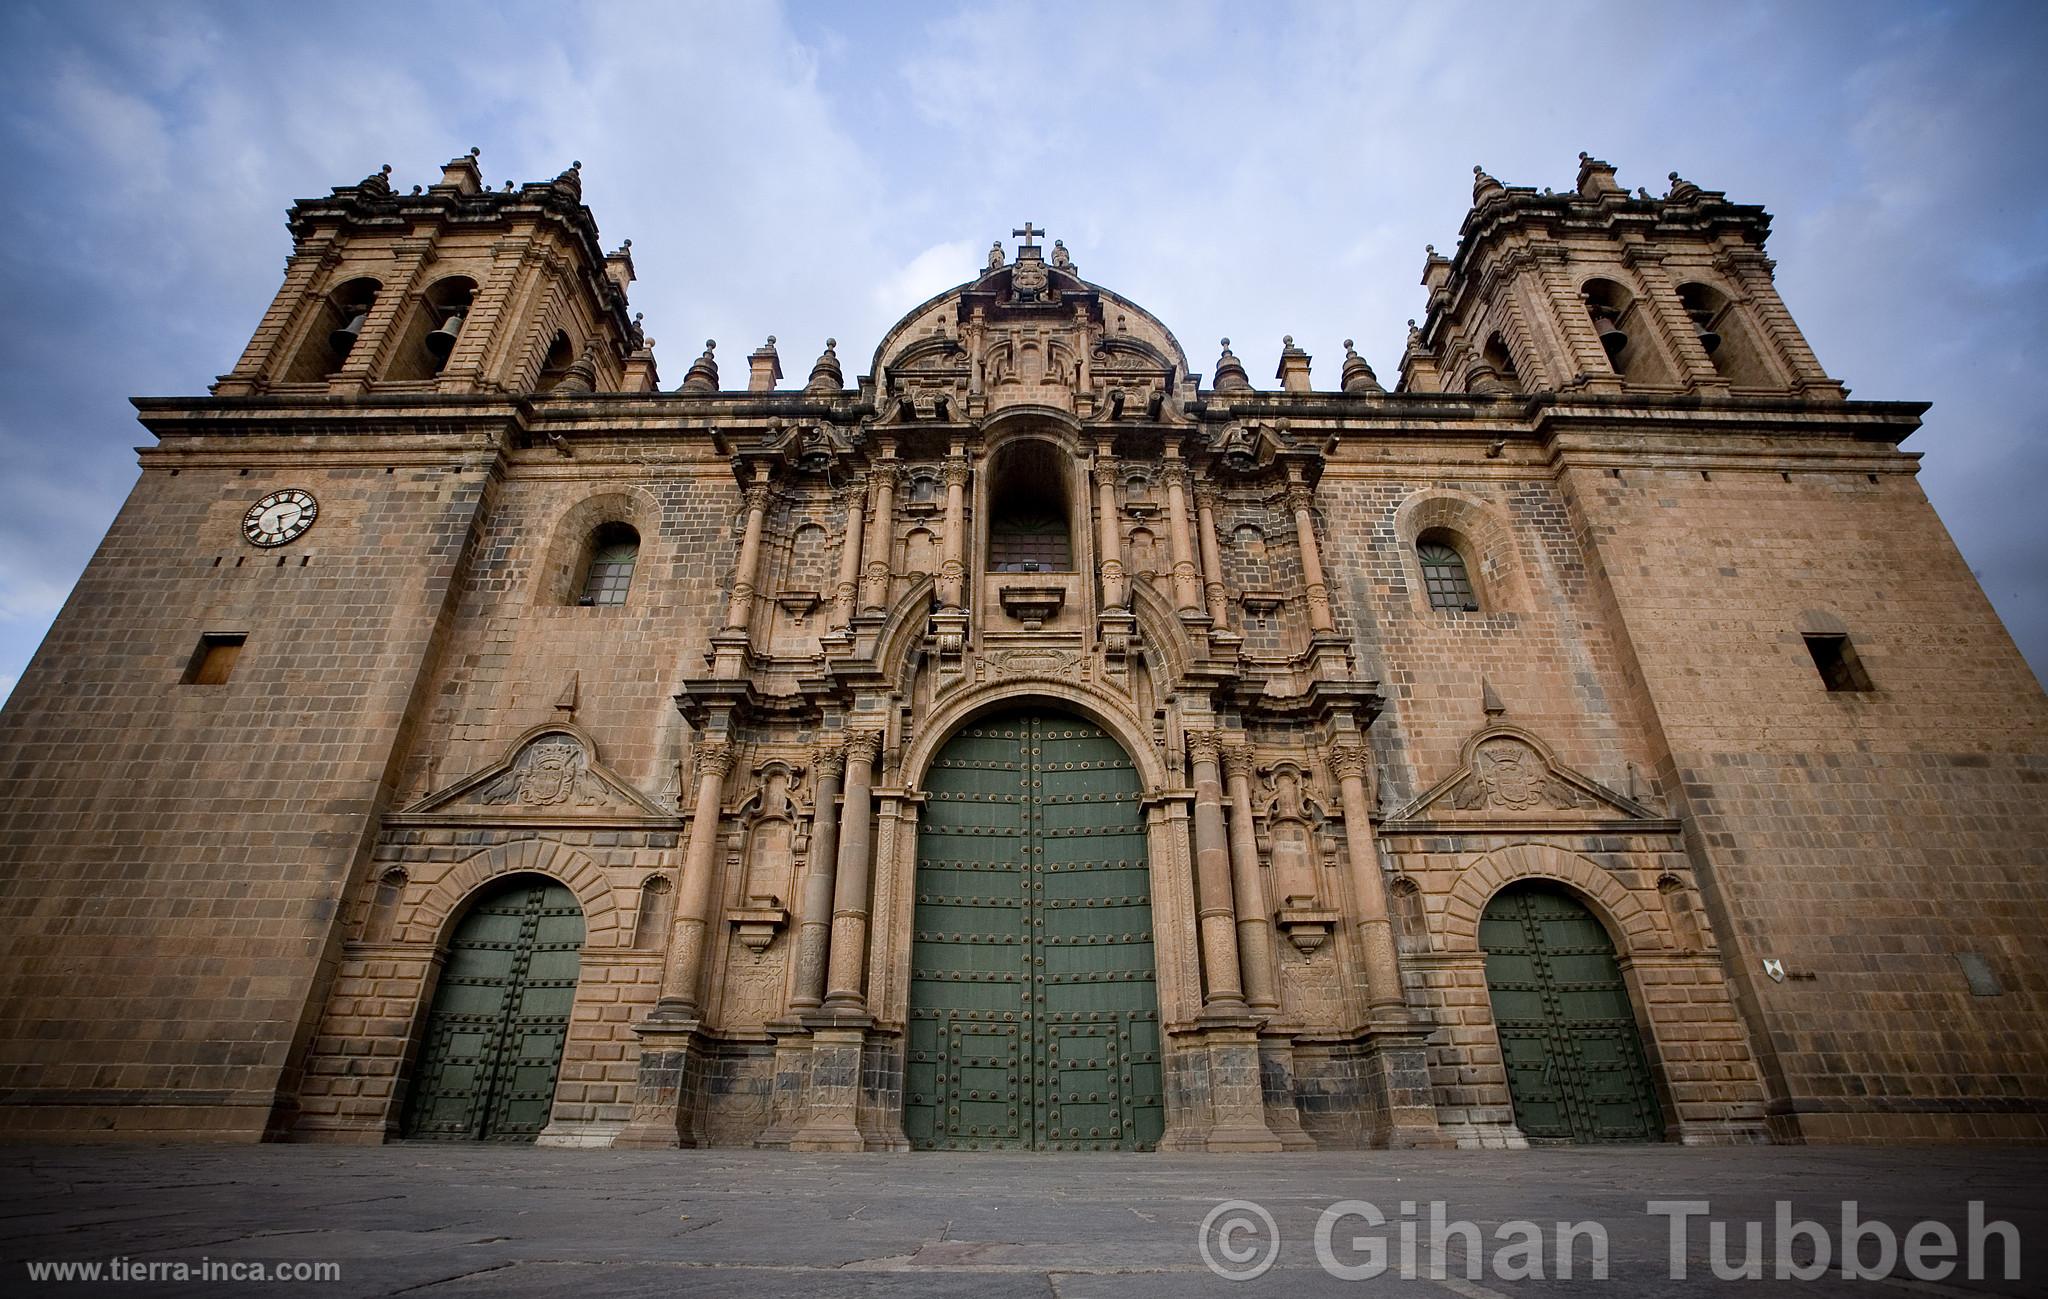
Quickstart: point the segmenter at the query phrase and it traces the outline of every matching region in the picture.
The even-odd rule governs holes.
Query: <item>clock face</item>
[[[310,493],[299,489],[284,489],[263,497],[244,514],[243,527],[245,538],[253,544],[262,547],[280,546],[295,540],[311,527],[318,513],[318,503]]]

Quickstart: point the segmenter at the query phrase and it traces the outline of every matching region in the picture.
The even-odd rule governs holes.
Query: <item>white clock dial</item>
[[[311,494],[301,489],[284,489],[266,496],[251,506],[244,516],[243,529],[245,538],[254,545],[268,547],[283,545],[303,535],[312,525],[318,513],[318,504]]]

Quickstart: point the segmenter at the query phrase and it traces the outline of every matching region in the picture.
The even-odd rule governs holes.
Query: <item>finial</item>
[[[640,322],[644,319],[644,313],[636,311],[633,316],[633,319],[636,324]]]
[[[1221,339],[1221,347],[1226,351],[1230,348],[1230,339],[1226,336]]]
[[[416,196],[421,194],[423,191],[423,186],[419,184],[415,184],[412,188],[411,193]]]
[[[469,156],[473,159],[480,158],[480,148],[476,146],[472,146],[469,151]]]
[[[767,335],[766,342],[768,346],[773,347],[776,343],[776,335]]]
[[[1652,200],[1653,197],[1646,186],[1638,186],[1637,195],[1639,199],[1647,201]]]
[[[580,160],[572,160],[572,162],[570,170],[580,172],[581,165]]]
[[[1425,245],[1426,255],[1432,257],[1436,256],[1436,250],[1433,243]]]
[[[1417,321],[1413,318],[1409,318],[1406,322],[1408,328],[1412,330],[1416,328]]]
[[[621,251],[625,251],[630,250],[633,242],[629,237],[622,242]]]
[[[1485,174],[1483,170],[1483,165],[1475,163],[1472,169],[1475,177],[1482,176]]]
[[[1679,173],[1674,170],[1668,173],[1668,180],[1674,184],[1674,185],[1680,181]]]
[[[1588,161],[1591,155],[1586,151],[1578,151],[1578,158],[1582,163]]]
[[[828,351],[836,348],[836,338],[828,337],[826,344],[826,348]]]
[[[707,354],[715,351],[715,340],[706,339],[705,350]]]
[[[391,164],[385,162],[380,169],[380,173],[388,177],[391,173],[393,169]]]
[[[1292,335],[1283,335],[1283,348],[1291,348],[1295,345]]]
[[[504,192],[509,193],[513,192],[514,188],[514,182],[508,179],[504,184]]]
[[[1343,341],[1343,345],[1348,353],[1355,351],[1354,339],[1347,338]]]

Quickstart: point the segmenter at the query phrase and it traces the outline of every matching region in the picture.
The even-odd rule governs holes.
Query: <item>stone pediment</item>
[[[674,813],[655,804],[596,759],[594,745],[578,731],[557,723],[527,734],[515,745],[509,758],[433,794],[406,809],[405,815],[474,816],[520,816],[551,820],[586,817],[596,820],[655,817],[673,820]]]
[[[1518,728],[1497,724],[1482,729],[1464,743],[1461,764],[1389,819],[1396,822],[1421,821],[1433,822],[1554,821],[1562,824],[1608,821],[1658,821],[1660,814],[1560,763],[1538,738]]]

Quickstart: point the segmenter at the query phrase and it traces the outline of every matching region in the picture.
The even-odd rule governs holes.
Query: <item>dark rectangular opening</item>
[[[189,664],[183,680],[187,685],[218,685],[228,682],[246,639],[244,634],[209,633],[202,636]]]
[[[1830,692],[1867,692],[1875,688],[1863,668],[1847,635],[1839,634],[1807,634],[1803,638],[1816,668]]]

